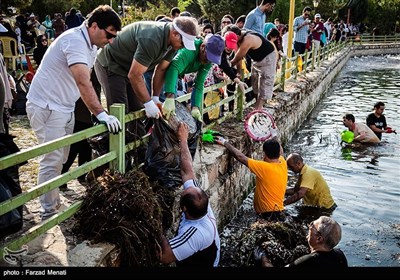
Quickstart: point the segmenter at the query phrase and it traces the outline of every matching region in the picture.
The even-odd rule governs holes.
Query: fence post
[[[301,70],[305,72],[306,72],[308,65],[309,52],[307,48],[306,49],[306,50],[304,54],[302,55],[304,55],[303,59],[302,68]]]
[[[244,105],[245,92],[242,92],[238,86],[237,85],[235,95],[237,102],[237,108],[238,112],[236,118],[236,119],[240,121],[243,119]],[[245,80],[244,79],[244,71],[241,71],[241,81]]]
[[[297,79],[298,68],[299,62],[298,64],[299,54],[298,52],[295,52],[295,65],[294,74],[294,78]]]
[[[116,116],[121,123],[122,129],[120,133],[114,135],[114,134],[110,133],[109,138],[110,136],[110,151],[116,151],[118,157],[110,163],[110,169],[119,171],[121,173],[125,173],[125,155],[126,151],[125,144],[125,104],[116,103],[116,104],[111,105],[110,110],[111,115]]]
[[[314,71],[315,65],[315,58],[316,60],[315,55],[315,49],[313,46],[312,51],[312,60],[311,71]]]
[[[280,81],[282,91],[284,91],[285,83],[286,72],[286,68],[287,58],[284,57],[282,60],[281,70],[281,74]]]

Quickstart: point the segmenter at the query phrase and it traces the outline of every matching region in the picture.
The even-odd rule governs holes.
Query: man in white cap
[[[174,58],[169,67],[161,67],[159,71],[163,71],[166,75],[155,75],[153,83],[153,91],[155,96],[159,96],[164,81],[165,79],[165,94],[166,98],[164,102],[162,110],[167,119],[172,115],[175,114],[175,103],[174,99],[176,94],[176,86],[178,78],[188,73],[197,73],[194,83],[195,85],[192,92],[191,104],[192,106],[192,116],[196,119],[201,121],[202,117],[200,111],[202,105],[204,82],[213,63],[218,65],[221,64],[221,57],[225,47],[225,41],[220,35],[212,34],[208,34],[204,40],[200,38],[195,40],[195,51],[184,49],[180,50]]]
[[[320,40],[321,36],[325,29],[323,24],[321,21],[321,15],[319,14],[315,14],[314,19],[314,25],[312,29],[311,29],[313,41],[315,52],[319,52],[318,51],[320,47]]]
[[[145,111],[148,118],[158,118],[161,113],[159,108],[156,104],[161,104],[158,98],[151,97],[151,93],[147,90],[145,81],[143,75],[149,70],[156,69],[154,76],[158,75],[157,70],[160,66],[168,66],[178,49],[185,48],[191,50],[195,49],[194,42],[199,30],[197,20],[190,17],[177,17],[171,22],[164,22],[142,21],[132,23],[124,27],[111,44],[104,47],[102,51],[98,54],[95,66],[95,70],[99,81],[105,94],[108,107],[115,103],[122,103],[126,105],[126,111],[130,112],[142,109],[144,104]],[[128,123],[128,130],[140,137],[146,134],[143,122],[139,120]],[[140,153],[145,151],[145,147],[142,147],[139,152],[139,158],[145,158],[140,156]]]

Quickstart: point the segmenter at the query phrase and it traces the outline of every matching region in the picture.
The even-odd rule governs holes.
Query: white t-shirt
[[[208,247],[215,241],[217,248],[217,255],[214,262],[215,267],[219,265],[220,251],[220,240],[217,228],[215,217],[209,203],[207,214],[199,219],[195,220],[187,220],[184,213],[182,215],[178,230],[177,236],[168,241],[177,260],[179,261],[183,260]],[[198,185],[197,181],[193,180],[189,180],[184,183],[184,189],[191,187],[197,187]]]
[[[71,71],[69,67],[75,64],[85,64],[91,70],[96,57],[97,47],[91,44],[90,41],[87,28],[84,23],[80,26],[75,28],[69,29],[61,34],[48,48],[38,69],[34,77],[27,96],[29,101],[42,108],[48,108],[59,112],[68,113],[73,112],[75,107],[75,102],[80,98],[80,92]]]

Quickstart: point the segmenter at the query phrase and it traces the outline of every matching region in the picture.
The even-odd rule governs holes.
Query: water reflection
[[[352,113],[355,117],[357,122],[365,122],[366,117],[371,112],[376,101],[383,101],[385,105],[385,114],[388,125],[400,131],[400,56],[392,55],[354,58],[349,61],[324,98],[316,107],[302,126],[285,148],[285,153],[297,152],[301,154],[307,163],[320,171],[328,183],[333,197],[338,207],[331,215],[342,225],[343,235],[340,246],[348,258],[350,266],[400,266],[400,246],[398,241],[400,237],[400,153],[399,136],[394,134],[383,134],[382,142],[376,145],[342,145],[340,137],[340,133],[344,128],[341,121],[344,113]],[[305,210],[294,205],[288,205],[288,211],[299,215],[308,214]]]

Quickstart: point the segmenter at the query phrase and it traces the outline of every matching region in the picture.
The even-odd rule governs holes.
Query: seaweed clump
[[[164,229],[168,229],[172,223],[171,203],[173,203],[173,192],[162,187],[155,183],[150,183],[147,176],[142,171],[132,170],[124,174],[106,169],[104,173],[89,185],[81,208],[76,215],[77,222],[74,229],[79,234],[96,242],[109,242],[115,244],[119,249],[119,266],[148,267],[160,266],[159,258],[161,239]]]

